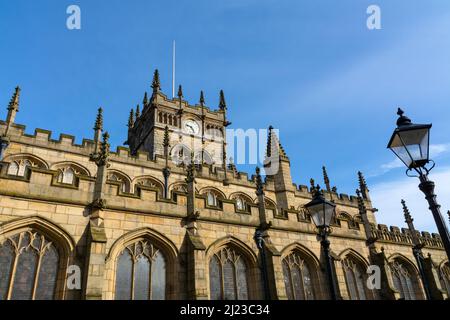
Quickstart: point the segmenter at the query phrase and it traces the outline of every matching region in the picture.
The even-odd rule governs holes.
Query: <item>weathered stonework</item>
[[[81,145],[75,145],[73,136],[62,134],[58,140],[51,139],[51,131],[36,129],[33,135],[25,134],[25,126],[14,123],[14,107],[7,121],[0,121],[0,134],[9,140],[0,160],[0,244],[10,236],[23,230],[40,230],[56,243],[60,253],[60,267],[55,298],[64,299],[114,299],[118,257],[125,247],[141,239],[148,239],[163,252],[166,260],[166,299],[210,299],[210,259],[222,248],[231,247],[242,255],[247,269],[248,298],[253,299],[264,299],[263,264],[267,270],[268,287],[270,299],[287,299],[283,260],[293,252],[299,252],[308,264],[314,284],[314,298],[327,299],[329,295],[320,243],[317,238],[315,227],[302,207],[313,198],[307,186],[296,186],[291,180],[289,158],[281,151],[281,169],[278,174],[268,176],[263,184],[264,194],[257,196],[256,175],[249,178],[247,174],[212,165],[194,166],[195,183],[187,180],[189,167],[169,163],[168,196],[164,197],[164,170],[167,166],[163,144],[165,123],[159,121],[159,112],[169,112],[177,117],[177,126],[181,128],[182,119],[195,118],[223,130],[227,124],[224,108],[216,112],[205,107],[191,106],[181,98],[169,99],[157,89],[143,108],[141,118],[132,124],[128,137],[131,149],[119,146],[115,152],[108,152],[107,163],[100,164],[91,156],[101,152],[100,127],[96,125],[94,140],[84,139]],[[325,191],[325,198],[335,200],[337,216],[330,239],[341,299],[351,299],[342,263],[348,256],[365,267],[372,264],[381,265],[384,279],[382,290],[375,291],[373,299],[399,299],[400,295],[393,282],[389,265],[397,257],[415,272],[412,276],[417,279],[416,298],[424,298],[423,288],[412,251],[412,238],[407,229],[390,228],[376,223],[375,211],[364,184],[363,199],[370,230],[364,229],[357,197],[337,193],[331,190]],[[433,291],[435,297],[447,298],[448,293],[440,281],[440,269],[447,259],[438,234],[421,233],[420,238],[424,244],[423,253],[427,259],[427,272],[434,276]],[[82,290],[69,290],[65,284],[67,266],[77,264],[83,273]],[[264,227],[264,261],[254,239],[256,230]],[[60,182],[61,168],[73,168],[74,178],[71,183]],[[11,174],[13,162],[28,161],[23,175]],[[205,193],[209,189],[217,194],[220,205],[210,206]],[[247,201],[245,210],[238,210],[235,195],[242,195]],[[367,241],[369,233],[375,241],[370,252]]]

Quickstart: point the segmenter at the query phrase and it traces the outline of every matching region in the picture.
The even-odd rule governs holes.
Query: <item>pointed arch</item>
[[[297,250],[301,252],[311,260],[314,264],[318,266],[320,265],[320,261],[319,260],[316,256],[310,249],[298,242],[294,242],[284,247],[281,252],[281,257],[283,258],[285,257],[294,251]]]
[[[225,194],[220,190],[214,187],[210,186],[203,188],[199,190],[199,193],[205,197],[205,205],[211,208],[217,208],[221,209],[222,207],[222,201],[227,198]]]
[[[372,300],[376,298],[376,295],[375,291],[368,289],[366,284],[368,279],[367,270],[369,264],[365,258],[359,253],[355,249],[349,248],[342,251],[339,255],[341,263],[341,267],[343,272],[346,287],[349,299],[354,300]]]
[[[62,169],[60,168],[70,167],[74,169],[76,174],[82,175],[90,177],[92,176],[89,170],[84,166],[75,162],[69,161],[61,161],[63,162],[58,162],[51,165],[50,169],[55,170]]]
[[[114,297],[116,299],[116,284],[117,274],[119,270],[119,265],[120,257],[125,253],[129,252],[129,247],[138,244],[147,244],[153,248],[154,245],[155,251],[153,252],[161,252],[159,258],[164,267],[165,273],[159,275],[163,277],[164,297],[159,298],[173,299],[176,298],[178,283],[177,274],[178,276],[178,261],[179,251],[173,242],[163,234],[151,228],[146,227],[131,231],[123,235],[114,242],[110,249],[106,259],[108,279],[113,287]],[[139,280],[134,282],[139,283]],[[159,271],[162,272],[163,268]]]
[[[15,154],[6,156],[3,160],[5,162],[10,162],[22,159],[26,159],[31,161],[36,164],[35,166],[40,168],[49,169],[49,166],[47,162],[43,159],[35,155],[27,153],[22,153],[18,154]]]
[[[119,170],[115,169],[108,169],[107,172],[107,182],[112,183],[119,184],[120,186],[120,190],[121,192],[130,193],[131,191],[131,178],[125,173]]]
[[[241,192],[233,192],[229,197],[229,199],[234,201],[235,203],[235,207],[237,211],[248,212],[250,212],[250,208],[249,204],[253,204],[254,202],[252,198],[247,193]]]
[[[404,255],[400,253],[393,253],[387,258],[388,262],[391,262],[395,260],[399,260],[404,262],[405,263],[411,268],[413,269],[416,274],[419,274],[419,271],[417,267],[413,261]]]
[[[212,192],[216,193],[216,194],[219,198],[220,199],[227,199],[227,198],[224,192],[223,192],[217,188],[212,186],[208,186],[200,189],[199,192],[200,194],[204,194],[208,191],[212,191]]]
[[[319,260],[313,252],[298,242],[295,242],[285,247],[281,253],[281,261],[284,281],[287,297],[291,300],[310,300],[317,299],[322,296],[322,284],[320,272],[320,264]]]
[[[231,194],[230,194],[229,198],[230,200],[234,199],[234,197],[238,196],[242,196],[244,198],[250,203],[254,203],[255,201],[255,199],[254,199],[249,195],[247,193],[238,191],[239,192],[235,192]]]
[[[339,256],[339,258],[343,259],[347,256],[351,256],[352,257],[362,264],[364,267],[368,267],[370,265],[366,258],[363,255],[352,248],[347,248],[340,252],[338,256]]]
[[[184,181],[178,181],[169,185],[169,192],[177,191],[178,192],[187,192],[187,183]]]
[[[75,242],[69,233],[61,227],[47,219],[40,216],[31,216],[23,218],[16,219],[0,224],[0,249],[2,249],[2,245],[8,244],[3,248],[5,254],[2,258],[8,258],[8,248],[14,247],[18,250],[16,254],[9,254],[11,267],[5,270],[10,289],[3,293],[6,299],[64,299],[67,288],[65,284],[67,268],[73,257],[75,246]],[[22,285],[16,288],[15,284],[17,277],[22,280]],[[41,268],[38,268],[38,260],[42,261]]]
[[[67,257],[71,255],[75,247],[75,242],[71,235],[64,229],[58,225],[48,219],[41,216],[34,215],[23,218],[16,219],[0,224],[0,243],[13,233],[19,232],[25,229],[34,229],[43,233],[47,235],[59,244],[64,249],[64,253]]]
[[[144,187],[155,188],[158,190],[159,196],[163,196],[164,184],[159,179],[153,176],[149,175],[143,175],[145,176],[140,176],[133,179],[132,184],[135,190],[139,187]]]
[[[390,274],[395,288],[400,294],[401,299],[409,300],[424,299],[425,296],[423,290],[422,284],[419,275],[418,269],[414,263],[409,259],[405,256],[399,253],[394,253],[387,259],[389,263]]]
[[[210,245],[206,251],[207,270],[206,274],[209,285],[209,295],[210,299],[215,300],[231,299],[232,300],[238,299],[243,300],[259,298],[261,290],[258,287],[259,271],[256,254],[253,251],[246,243],[232,236],[228,236],[217,240]]]
[[[235,248],[244,254],[249,263],[253,265],[257,265],[257,256],[253,250],[246,243],[235,237],[230,235],[216,240],[207,248],[206,252],[206,256],[209,257],[221,248],[227,246],[231,246]]]

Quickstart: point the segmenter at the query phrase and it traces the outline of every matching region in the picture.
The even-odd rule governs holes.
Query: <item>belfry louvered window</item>
[[[308,265],[304,259],[296,252],[289,255],[283,259],[283,272],[287,296],[289,300],[314,300],[314,291],[310,269]]]
[[[414,281],[410,272],[400,261],[395,261],[390,264],[390,268],[392,273],[394,285],[396,289],[400,292],[400,298],[407,300],[413,300],[417,299],[415,292],[416,287],[415,286]]]
[[[59,256],[57,249],[51,241],[44,236],[37,232],[31,231],[25,231],[6,239],[0,246],[0,300],[50,300],[54,299],[57,280],[58,276]]]
[[[210,284],[210,300],[247,300],[248,298],[247,268],[242,256],[231,248],[223,248],[215,254],[213,256],[210,260],[209,268]]]
[[[345,279],[348,291],[349,297],[352,300],[364,300],[369,299],[366,290],[366,274],[363,268],[360,263],[358,263],[349,257],[346,257],[342,262],[343,267],[344,271]]]
[[[166,261],[161,251],[151,243],[145,240],[141,240],[130,245],[124,249],[118,257],[115,286],[115,300],[164,300],[166,297]]]

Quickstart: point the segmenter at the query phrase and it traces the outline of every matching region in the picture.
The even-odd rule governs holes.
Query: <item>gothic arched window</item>
[[[66,184],[72,184],[74,183],[75,173],[73,169],[69,167],[65,168],[63,168],[59,170],[60,172],[57,180],[59,183]]]
[[[450,297],[450,266],[448,262],[441,267],[440,274],[440,276],[442,287],[447,293]]]
[[[246,209],[245,203],[243,199],[241,197],[237,197],[236,200],[236,206],[238,210],[243,211]]]
[[[314,291],[313,282],[310,268],[307,262],[303,259],[301,255],[296,252],[290,254],[284,258],[282,263],[283,267],[283,272],[287,296],[289,300],[313,300],[315,296]]]
[[[8,170],[8,175],[18,176],[20,177],[24,177],[26,172],[27,168],[34,165],[28,160],[26,159],[19,159],[21,160],[11,162],[9,165]]]
[[[217,193],[211,190],[207,190],[205,194],[206,194],[206,202],[208,206],[213,207],[220,208],[221,206],[221,202]]]
[[[117,262],[117,266],[115,288],[115,300],[164,300],[166,297],[166,261],[164,256],[160,250],[152,244],[145,240],[141,240],[130,245],[123,250],[119,256]]]
[[[6,239],[0,246],[0,300],[50,300],[54,299],[57,279],[58,275],[59,255],[57,250],[53,243],[44,236],[37,232],[29,231],[25,231]]]
[[[16,176],[18,175],[19,167],[18,163],[14,161],[9,164],[7,174],[10,175]]]
[[[400,298],[407,300],[416,300],[417,298],[416,294],[417,290],[417,285],[410,270],[400,261],[394,260],[390,265],[391,270],[394,284],[395,288],[400,292]]]
[[[210,300],[248,300],[247,267],[242,256],[232,249],[233,248],[226,247],[217,252],[210,260],[209,266],[210,288]]]
[[[369,299],[368,292],[366,292],[366,285],[367,277],[363,267],[357,262],[353,259],[347,256],[342,262],[343,267],[344,271],[345,279],[348,291],[349,297],[352,300],[365,300]]]

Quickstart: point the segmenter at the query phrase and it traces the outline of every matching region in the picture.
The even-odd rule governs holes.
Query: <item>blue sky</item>
[[[171,93],[171,48],[173,39],[177,41],[177,82],[183,85],[185,98],[197,104],[200,90],[204,90],[207,105],[217,106],[219,89],[225,90],[232,128],[267,128],[270,124],[279,129],[282,143],[290,158],[294,183],[307,185],[310,177],[321,180],[321,166],[326,165],[333,185],[341,192],[353,194],[357,186],[356,171],[361,170],[366,174],[380,223],[404,226],[400,198],[406,199],[419,229],[436,230],[416,180],[405,178],[403,167],[398,167],[386,145],[395,124],[397,107],[401,105],[415,122],[433,122],[432,136],[433,156],[437,166],[431,178],[436,180],[438,197],[445,212],[450,208],[450,129],[448,125],[450,96],[450,4],[449,0],[411,1],[390,0],[386,1],[343,0],[287,1],[252,0],[130,1],[49,1],[16,0],[0,2],[0,101],[5,107],[0,113],[3,118],[14,87],[18,84],[22,87],[21,109],[16,122],[27,125],[27,132],[32,133],[36,127],[52,130],[55,138],[61,133],[74,134],[78,140],[91,137],[97,106],[105,107],[105,123],[113,145],[121,145],[126,137],[126,125],[129,109],[142,101],[143,92],[149,88],[154,68],[160,69],[163,92]],[[381,7],[382,30],[368,30],[366,9],[371,3]],[[81,7],[81,30],[68,30],[66,9],[71,3]],[[254,171],[252,166],[243,166],[244,171]]]

